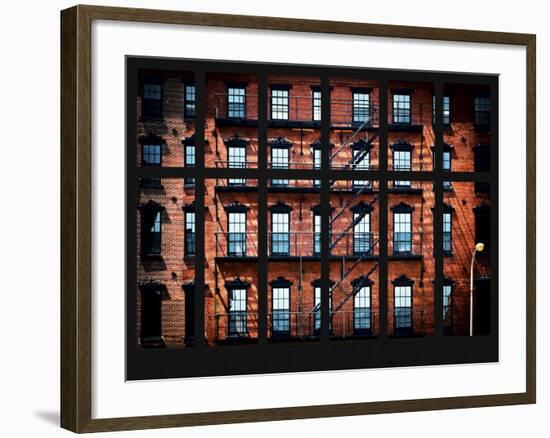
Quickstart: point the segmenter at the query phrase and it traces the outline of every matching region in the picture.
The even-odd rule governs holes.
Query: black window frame
[[[367,122],[372,113],[371,93],[372,89],[368,88],[352,88],[352,126],[360,126],[366,122]],[[366,99],[360,97],[368,96]],[[364,119],[361,117],[365,115]]]
[[[184,258],[191,258],[195,257],[196,253],[196,246],[195,242],[196,230],[196,210],[194,202],[190,204],[183,207],[184,221]],[[189,231],[188,227],[191,223],[193,231]],[[192,222],[188,220],[189,216],[193,218]]]
[[[443,321],[443,325],[445,334],[449,334],[452,332],[453,324],[453,298],[455,281],[447,277],[444,277],[443,282],[443,288],[442,292],[443,300],[442,305],[443,309],[443,313],[442,317]],[[448,289],[449,293],[446,293]]]
[[[182,140],[183,150],[184,167],[191,168],[195,168],[196,162],[196,155],[195,134]],[[184,177],[184,188],[195,188],[195,178],[191,177]],[[192,155],[193,159],[191,164],[189,159]],[[191,155],[189,152],[191,149],[193,152]]]
[[[235,279],[224,284],[228,294],[227,307],[227,338],[249,338],[249,325],[248,302],[248,290],[251,286],[249,282],[243,280],[238,277]],[[244,301],[244,309],[234,310],[232,308],[232,304],[234,299],[233,294],[237,291],[241,292],[244,291],[244,300],[240,297],[237,301],[242,304]]]
[[[392,170],[402,172],[413,172],[413,145],[407,141],[403,140],[399,140],[390,146],[392,151]],[[412,186],[412,180],[396,179],[392,181],[393,188],[396,189],[409,190]],[[396,166],[396,153],[399,154],[404,153],[408,153],[408,166]],[[400,161],[402,161],[400,157]]]
[[[290,162],[291,150],[293,143],[284,137],[278,137],[269,141],[270,153],[270,163],[272,169],[289,169],[291,163]],[[274,161],[274,151],[282,151],[286,149],[286,163],[279,163]],[[280,179],[271,179],[270,184],[277,187],[287,187],[289,184],[289,179],[282,178],[284,179],[278,178]]]
[[[393,237],[392,247],[394,256],[412,255],[414,254],[413,241],[413,215],[414,207],[403,202],[402,202],[390,208],[393,214],[392,229],[393,227],[392,239]],[[401,215],[403,214],[408,215],[409,231],[396,231],[396,215]],[[398,238],[397,233],[408,234],[408,239]],[[408,249],[399,250],[404,243],[408,243]],[[406,222],[399,221],[400,224],[405,224]]]
[[[287,121],[291,120],[290,93],[290,86],[282,85],[271,85],[269,98],[270,106],[269,119],[273,121]],[[274,96],[274,92],[285,92],[287,96]],[[286,117],[274,117],[274,113],[278,115],[279,114],[286,114]],[[279,108],[277,109],[274,111],[275,108]],[[283,101],[286,100],[286,103]]]
[[[392,90],[392,124],[397,125],[408,126],[413,124],[412,103],[412,92],[409,90]],[[403,102],[396,101],[396,97],[408,97],[408,106],[400,106]]]
[[[487,94],[476,94],[473,99],[474,121],[474,126],[476,131],[480,131],[482,132],[490,130],[491,122],[491,111],[492,113],[491,97]],[[484,102],[479,102],[482,98]]]
[[[246,119],[247,115],[247,89],[246,85],[242,84],[227,84],[227,118],[230,119],[242,120]],[[234,102],[231,101],[231,96],[236,97],[242,97],[242,101]],[[239,90],[243,92],[242,94],[232,94],[230,90]],[[233,110],[236,114],[231,114]],[[238,108],[236,112],[234,108]]]
[[[270,223],[271,227],[270,236],[270,256],[291,256],[291,238],[292,234],[291,229],[291,214],[292,208],[280,201],[268,208],[271,212]],[[285,225],[286,222],[288,231],[274,231],[274,225]],[[286,221],[280,222],[275,222],[275,215],[280,215],[286,215]],[[286,251],[280,250],[274,251],[275,246],[279,249],[280,245]]]
[[[224,140],[227,150],[227,168],[229,169],[236,168],[240,169],[244,169],[248,167],[247,160],[247,151],[249,142],[248,140],[237,135]],[[227,186],[246,186],[247,180],[244,178],[227,178]],[[235,166],[232,164],[231,155],[232,150],[240,150],[240,156],[244,157],[244,161],[240,162],[235,161],[234,164],[239,164]]]
[[[149,79],[143,81],[142,86],[142,91],[141,114],[143,119],[158,119],[162,118],[163,114],[163,103],[164,89],[163,82],[159,80],[153,80]],[[152,86],[159,87],[158,94],[158,98],[149,98],[145,97],[146,93],[146,86]]]
[[[354,171],[367,171],[371,170],[371,152],[373,147],[372,142],[360,139],[351,145],[352,157],[352,161],[353,163],[351,167]],[[371,189],[373,185],[372,184],[372,180],[361,180],[354,178],[352,181],[352,187],[356,189],[360,189],[367,185],[366,189]],[[355,162],[357,156],[362,158]]]
[[[402,275],[392,281],[393,289],[393,336],[412,336],[414,333],[414,282],[415,281],[404,275]],[[397,298],[408,298],[402,296],[397,296],[398,288],[400,288],[398,292],[401,292],[401,288],[408,288],[409,292],[408,299],[411,301],[409,306],[396,306]],[[397,309],[406,309],[398,315]],[[406,323],[410,321],[407,325]]]
[[[352,256],[359,256],[372,255],[373,249],[373,240],[371,216],[373,209],[372,205],[363,201],[362,201],[350,208],[352,215],[352,222],[354,225],[352,228]],[[365,218],[368,218],[368,231],[357,231],[357,228]],[[356,223],[357,219],[356,215],[362,215],[361,219]]]
[[[140,137],[139,141],[141,153],[141,167],[152,167],[157,168],[162,167],[162,159],[165,142],[163,138],[157,135],[149,134],[149,135]],[[161,177],[140,177],[140,187],[151,189],[163,189]],[[152,163],[146,160],[146,147],[153,147],[158,148],[158,153],[153,154],[158,157],[158,163]]]
[[[286,338],[291,336],[292,328],[292,311],[291,307],[292,301],[292,289],[293,282],[283,277],[279,276],[278,278],[270,282],[269,285],[271,289],[271,337],[276,338]],[[275,289],[287,289],[287,306],[283,308],[275,308]],[[280,328],[284,326],[284,330]]]
[[[321,335],[321,304],[322,286],[322,282],[319,278],[311,281],[313,296],[313,301],[314,305],[313,310],[313,334],[317,337]],[[332,333],[333,323],[333,317],[335,313],[333,309],[333,299],[332,294],[335,283],[329,279],[329,325],[329,335],[333,334]]]
[[[162,256],[162,218],[164,207],[154,201],[150,200],[145,204],[144,204],[139,207],[141,214],[141,237],[140,254],[143,259],[158,258]],[[151,228],[158,226],[158,230],[152,231]]]
[[[444,256],[453,256],[453,224],[454,208],[447,204],[444,204],[443,207],[442,230],[443,235],[442,238],[442,250]],[[446,225],[448,225],[448,229],[446,229]]]
[[[312,122],[321,122],[322,101],[321,96],[321,91],[320,86],[312,86],[311,89],[312,111]],[[318,112],[315,111],[318,109]]]
[[[353,332],[354,336],[371,336],[373,332],[373,320],[374,314],[372,308],[372,287],[374,283],[366,276],[362,275],[350,282],[354,292],[353,301]],[[368,306],[357,306],[358,297],[362,289],[368,287],[369,300]]]
[[[451,125],[451,99],[450,95],[447,94],[442,96],[443,101],[443,105],[442,122],[444,128],[449,128]],[[432,124],[436,125],[435,124],[435,95],[432,96]]]
[[[194,120],[196,115],[196,87],[194,82],[186,82],[183,84],[184,106],[183,110],[184,114],[184,120]]]
[[[247,254],[247,213],[250,208],[238,201],[235,201],[225,207],[227,218],[227,255],[230,257],[245,257]],[[231,231],[232,225],[237,225],[241,226],[244,225],[244,231]],[[239,221],[234,221],[231,220],[234,215],[239,215]]]

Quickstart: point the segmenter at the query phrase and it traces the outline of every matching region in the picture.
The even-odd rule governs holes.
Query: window
[[[393,94],[393,124],[411,124],[411,98],[410,94]]]
[[[367,171],[371,169],[370,162],[370,154],[371,144],[365,140],[361,139],[352,145],[352,160],[350,163],[353,170],[363,171]],[[367,186],[367,188],[371,188],[371,181],[367,180],[353,180],[353,186],[354,188]]]
[[[312,88],[312,109],[313,107],[312,117],[313,121],[320,121],[321,119],[321,93],[320,89],[316,88]]]
[[[232,146],[231,144],[228,148],[228,168],[246,168],[246,146]],[[232,186],[241,186],[246,185],[246,179],[242,178],[228,178],[228,184]]]
[[[321,215],[318,213],[314,212],[313,214],[314,242],[314,255],[320,255],[321,251]]]
[[[234,212],[228,211],[228,256],[246,256],[246,212]]]
[[[149,230],[149,241],[148,254],[161,254],[161,213],[162,212],[158,211],[155,216],[154,222],[152,226]]]
[[[395,255],[404,254],[412,254],[412,226],[411,224],[412,208],[406,204],[402,203],[392,208],[393,212],[393,252]]]
[[[443,171],[451,172],[451,160],[452,159],[450,147],[449,148],[445,148],[443,151]],[[444,190],[448,190],[452,189],[452,186],[451,181],[443,181],[443,188]]]
[[[271,120],[289,120],[289,90],[280,88],[272,88],[271,93]]]
[[[270,142],[271,150],[271,163],[272,169],[288,169],[289,165],[289,150],[292,144],[287,139],[279,138],[275,140]],[[274,186],[288,186],[288,179],[273,179],[270,183]]]
[[[321,167],[321,152],[320,141],[319,143],[319,147],[315,146],[312,146],[313,162],[313,169],[318,171]],[[319,187],[322,181],[318,180],[314,180],[314,185],[315,187]]]
[[[195,168],[195,161],[196,157],[195,148],[194,136],[185,139],[182,142],[184,146],[184,167]],[[189,177],[184,177],[184,185],[187,187],[195,187],[195,178]]]
[[[161,254],[161,227],[162,229],[161,215],[163,207],[153,201],[150,201],[146,204],[141,206],[140,209],[142,217],[141,227],[141,253],[143,257],[152,256],[157,256]]]
[[[490,172],[490,145],[486,144],[478,144],[473,147],[474,157],[474,172]],[[490,192],[490,184],[487,182],[474,182],[475,193],[486,193]]]
[[[452,254],[452,212],[443,212],[443,253],[447,255]]]
[[[162,117],[162,85],[159,83],[144,83],[143,86],[142,111],[142,117]]]
[[[443,286],[443,322],[445,327],[448,327],[452,325],[452,291],[453,287],[452,283],[447,281]]]
[[[479,96],[474,98],[474,122],[477,128],[486,129],[489,127],[490,123],[491,106],[489,97]]]
[[[353,218],[353,255],[359,255],[370,254],[372,246],[372,237],[370,229],[370,212],[372,211],[372,207],[368,204],[361,202],[352,208]]]
[[[450,97],[448,96],[443,96],[443,122],[442,120],[443,125],[447,127],[450,126]],[[435,96],[433,96],[433,111],[432,115],[433,119],[433,123],[435,124]]]
[[[371,333],[372,326],[371,322],[371,286],[372,282],[367,278],[362,276],[352,282],[353,292],[354,290],[353,313],[353,319],[354,335],[366,335]]]
[[[485,246],[484,250],[482,254],[490,252],[491,234],[491,215],[490,206],[487,204],[482,204],[474,208],[475,222],[475,235],[476,243],[483,243]]]
[[[281,277],[270,283],[272,287],[272,336],[290,336],[290,290],[291,282]]]
[[[185,84],[184,87],[184,117],[191,119],[195,117],[196,92],[194,84]]]
[[[151,167],[157,167],[162,165],[162,138],[151,135],[144,138],[140,138],[142,158],[142,166]],[[140,186],[150,188],[162,188],[161,178],[155,177],[140,177]]]
[[[228,305],[229,309],[228,320],[228,337],[242,337],[247,336],[247,292],[248,284],[239,280],[236,280],[230,284],[226,284],[228,291]]]
[[[403,142],[399,142],[393,145],[392,144],[393,154],[393,170],[396,171],[409,172],[412,168],[411,158],[412,152],[412,147],[410,144]],[[411,188],[411,180],[394,180],[393,183],[394,188]]]
[[[313,281],[314,291],[314,307],[314,332],[317,336],[320,332],[321,326],[321,291],[320,280]],[[330,284],[329,295],[329,312],[330,316],[329,321],[329,331],[332,330],[332,288],[333,284],[331,280]]]
[[[289,226],[290,212],[272,212],[271,219],[272,232],[271,233],[271,241],[272,255],[290,255],[290,237]]]
[[[316,256],[320,255],[321,251],[321,207],[319,203],[311,208],[313,221],[313,255]],[[330,232],[331,226],[331,218],[334,208],[331,207],[329,215],[329,232],[330,240],[332,237],[332,233]],[[329,253],[331,249],[329,246]]]
[[[353,117],[353,124],[361,124],[367,121],[370,115],[370,94],[365,91],[357,91],[353,93],[353,105],[352,109]]]
[[[195,215],[194,206],[192,205],[188,207],[184,213],[185,215],[185,221],[184,244],[184,253],[186,257],[193,257],[195,254]]]
[[[228,104],[227,109],[229,118],[240,118],[244,119],[246,111],[246,91],[245,87],[228,87]]]
[[[412,287],[415,282],[403,275],[392,281],[394,288],[394,335],[411,335],[413,331],[412,293]]]
[[[142,164],[145,166],[161,166],[161,144],[143,144],[142,147]]]

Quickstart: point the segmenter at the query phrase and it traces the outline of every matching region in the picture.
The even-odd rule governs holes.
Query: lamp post
[[[482,252],[484,249],[484,244],[480,242],[476,244],[473,252],[471,261],[470,280],[470,336],[473,336],[473,271],[475,259],[476,252]]]

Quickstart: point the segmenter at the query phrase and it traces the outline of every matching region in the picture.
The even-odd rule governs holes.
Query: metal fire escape
[[[378,112],[377,108],[356,130],[330,157],[330,163],[343,150],[353,142],[354,138],[358,136],[363,129],[365,129],[366,139],[362,148],[342,167],[345,169],[355,169],[358,164],[369,154],[370,147],[379,134],[377,130],[369,139],[367,129]],[[371,254],[378,243],[380,239],[376,239],[370,246],[368,251],[362,252],[352,265],[342,275],[339,281],[329,289],[329,300],[332,300],[332,291],[337,289],[361,262],[366,256]],[[329,249],[331,252],[336,246],[347,234],[354,227],[362,221],[369,210],[366,209],[359,212],[357,216],[330,242]],[[329,229],[331,229],[334,222],[337,219],[354,204],[355,200],[368,189],[370,188],[370,184],[363,184],[350,198],[345,201],[337,213],[331,218]],[[366,280],[378,267],[378,261],[365,276],[361,284],[357,284],[332,311],[333,313],[341,309],[346,302],[357,294]],[[313,313],[319,311],[322,303],[317,303],[308,313]],[[378,195],[374,195],[374,199],[367,205],[372,206],[378,199]],[[335,180],[330,180],[329,183],[332,188]]]

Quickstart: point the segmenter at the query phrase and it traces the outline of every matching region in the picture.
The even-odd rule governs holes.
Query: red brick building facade
[[[388,298],[387,333],[391,336],[429,336],[434,334],[434,181],[407,179],[406,172],[428,172],[434,170],[434,86],[430,82],[388,82],[388,170],[405,172],[396,180],[387,181],[387,290]],[[137,195],[137,336],[143,346],[186,346],[194,339],[195,277],[195,190],[194,178],[141,178]],[[205,336],[209,346],[255,341],[258,335],[258,180],[245,178],[211,178],[205,182]],[[320,327],[320,245],[321,239],[320,180],[298,179],[268,180],[267,206],[268,252],[268,336],[270,340],[301,341],[317,339]],[[334,340],[376,337],[380,330],[379,299],[379,257],[380,189],[378,180],[343,180],[330,180],[330,335]],[[445,335],[464,335],[469,333],[470,264],[476,241],[486,246],[475,262],[475,332],[487,331],[487,299],[490,280],[490,191],[487,183],[449,181],[443,183],[443,304]],[[137,166],[192,167],[195,163],[196,93],[193,74],[141,71],[137,103]],[[252,75],[206,73],[205,96],[205,168],[258,168],[258,80]],[[321,98],[319,77],[274,75],[268,77],[268,167],[276,169],[319,169],[321,157]],[[379,170],[380,85],[375,79],[333,78],[330,83],[330,167],[351,172],[358,170]],[[455,172],[489,171],[490,105],[487,87],[457,84],[444,87],[443,110],[444,134],[443,169]]]

